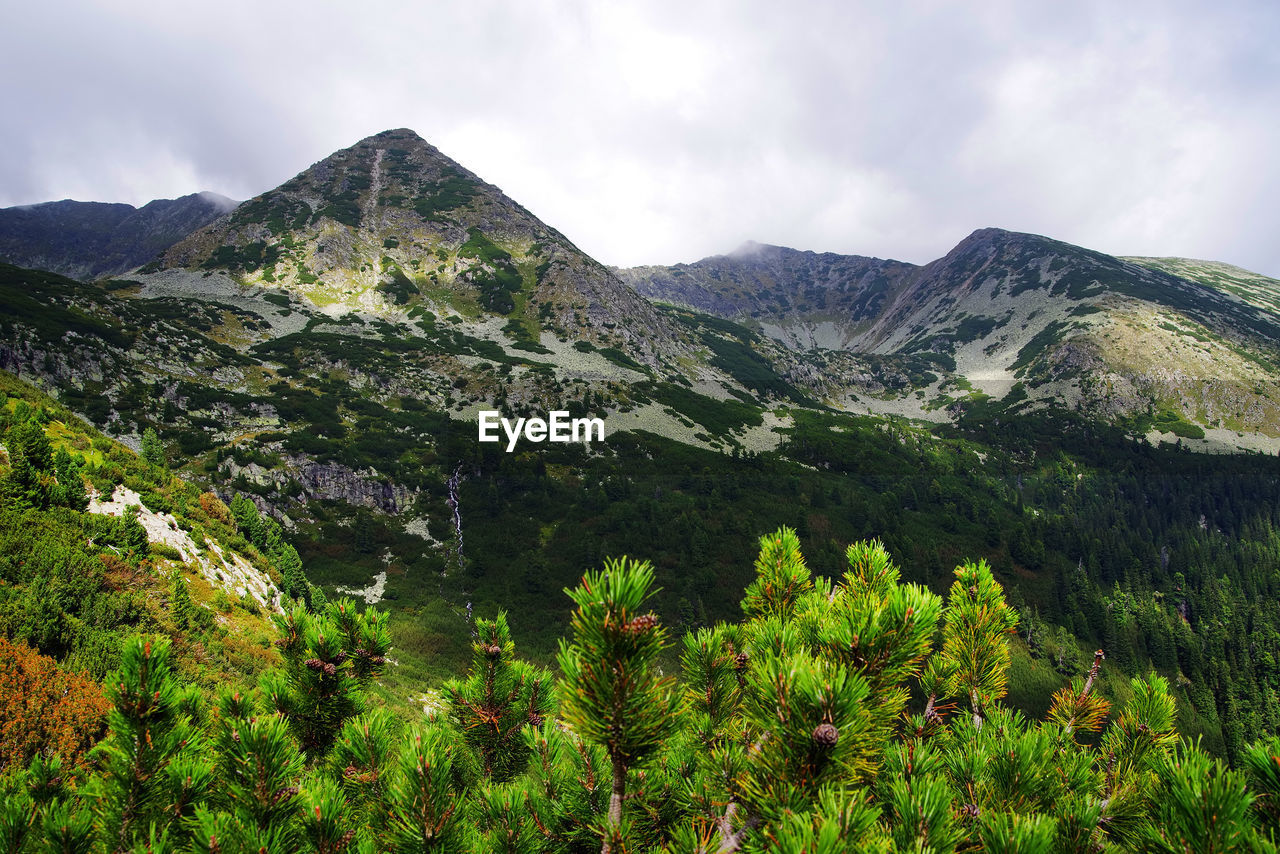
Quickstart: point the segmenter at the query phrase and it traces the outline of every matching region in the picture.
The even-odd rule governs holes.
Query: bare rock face
[[[357,507],[366,507],[391,514],[397,514],[410,505],[418,493],[379,477],[376,472],[361,473],[335,463],[324,464],[304,463],[298,467],[306,497],[340,500]]]

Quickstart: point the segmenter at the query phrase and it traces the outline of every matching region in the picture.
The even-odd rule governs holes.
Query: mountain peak
[[[195,198],[200,200],[224,213],[231,211],[241,203],[216,192],[208,191],[201,191],[191,195]]]
[[[410,129],[384,130],[334,153],[275,188],[239,206],[231,214],[174,246],[147,273],[176,270],[219,272],[241,285],[288,288],[327,310],[397,315],[418,307],[439,314],[472,317],[484,312],[508,317],[508,329],[527,347],[537,347],[543,325],[562,336],[579,335],[611,347],[628,343],[640,362],[657,365],[657,350],[669,350],[674,333],[651,306],[608,271],[499,190],[465,169]]]
[[[426,140],[415,131],[409,128],[400,128],[388,129],[372,135],[360,141],[364,143],[387,142],[405,142],[413,144],[429,145]]]
[[[747,240],[735,249],[728,253],[726,257],[732,258],[738,260],[744,260],[758,257],[772,250],[777,251],[779,247],[767,244],[763,244],[753,240]]]

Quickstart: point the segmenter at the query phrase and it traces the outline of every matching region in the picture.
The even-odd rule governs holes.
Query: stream
[[[455,531],[455,546],[454,551],[457,572],[460,576],[464,567],[463,538],[462,518],[460,508],[460,486],[465,479],[464,466],[460,463],[446,482],[447,494],[447,503],[452,512]],[[450,610],[466,621],[474,638],[475,632],[472,604],[468,599],[465,608],[465,616],[450,604]],[[444,596],[444,579],[449,573],[449,564],[446,564],[445,574],[441,578],[441,595]]]

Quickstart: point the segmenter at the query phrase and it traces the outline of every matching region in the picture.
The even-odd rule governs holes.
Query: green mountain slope
[[[608,555],[642,555],[653,560],[661,592],[654,607],[681,632],[732,614],[751,575],[750,542],[783,524],[800,530],[818,573],[838,574],[847,542],[879,536],[901,561],[905,577],[941,591],[959,559],[985,558],[1007,586],[1025,622],[1015,649],[1016,702],[1030,710],[1103,646],[1120,673],[1154,669],[1170,677],[1186,732],[1200,732],[1217,751],[1274,729],[1277,478],[1274,457],[1193,455],[1133,440],[1146,431],[1192,441],[1198,431],[1268,432],[1274,320],[1264,309],[1188,280],[1034,236],[985,229],[922,269],[863,259],[757,252],[761,264],[718,291],[709,273],[743,260],[721,259],[688,274],[706,275],[698,295],[747,301],[746,313],[707,314],[700,296],[658,306],[408,131],[375,135],[300,174],[177,245],[133,279],[82,284],[46,272],[0,267],[0,363],[134,447],[153,429],[174,466],[224,502],[248,494],[293,537],[310,578],[326,592],[357,591],[389,608],[398,666],[387,669],[386,690],[403,704],[468,656],[468,615],[510,611],[510,622],[535,659],[549,664],[565,620],[562,590]],[[606,441],[583,445],[500,445],[477,442],[476,412],[495,408],[512,417],[561,408],[608,425]],[[776,333],[800,302],[832,322],[850,312],[841,350]],[[826,276],[810,298],[802,276]]]
[[[8,639],[27,646],[99,681],[119,665],[122,640],[142,630],[170,637],[180,654],[178,670],[185,682],[209,689],[220,684],[247,685],[279,659],[270,642],[274,635],[268,615],[279,609],[281,577],[275,561],[248,541],[223,502],[92,429],[65,408],[5,372],[0,372],[0,440],[5,448],[0,463],[0,630]]]

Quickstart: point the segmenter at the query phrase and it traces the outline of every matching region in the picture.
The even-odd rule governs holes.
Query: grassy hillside
[[[252,591],[273,589],[274,566],[238,532],[225,503],[102,435],[61,406],[7,374],[0,372],[0,422],[5,450],[0,473],[0,625],[5,637],[55,659],[63,668],[99,680],[118,667],[122,639],[143,630],[173,638],[182,680],[209,688],[219,684],[248,684],[279,659],[270,642],[274,634],[268,615],[275,602],[263,603]],[[136,512],[128,510],[124,498],[132,499]]]

